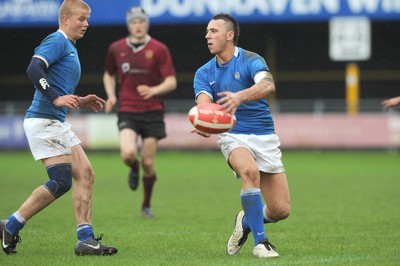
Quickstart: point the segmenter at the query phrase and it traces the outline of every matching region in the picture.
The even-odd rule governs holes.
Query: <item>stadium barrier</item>
[[[351,115],[341,114],[278,114],[274,116],[276,124],[276,131],[280,138],[283,149],[396,149],[400,148],[400,115],[392,111],[392,113],[366,114]],[[81,140],[84,148],[95,150],[107,150],[118,149],[118,140],[117,119],[115,114],[87,114],[83,115],[70,115],[66,121],[72,124],[72,129]],[[213,135],[209,138],[204,138],[190,132],[192,127],[185,114],[177,114],[169,113],[165,118],[168,137],[160,141],[160,149],[217,149],[217,136]],[[5,150],[28,149],[28,145],[23,129],[23,116],[0,116],[0,149]]]

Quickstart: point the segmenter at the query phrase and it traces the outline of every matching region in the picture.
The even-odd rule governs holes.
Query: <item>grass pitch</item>
[[[88,153],[96,173],[96,179],[93,200],[93,224],[96,235],[104,232],[103,243],[116,246],[119,250],[117,255],[110,257],[78,257],[73,254],[76,241],[75,222],[71,205],[71,192],[65,195],[44,211],[30,220],[20,234],[24,242],[17,245],[18,255],[0,254],[0,265],[266,265],[398,265],[400,260],[399,250],[400,236],[400,173],[399,154],[386,152],[300,152],[284,151],[284,161],[287,172],[291,194],[292,214],[287,220],[266,226],[267,235],[282,257],[275,259],[257,259],[252,257],[253,239],[249,239],[238,255],[232,256],[225,255],[226,242],[232,231],[234,218],[240,207],[240,182],[236,180],[219,152],[165,152],[158,153],[157,162],[158,180],[154,191],[153,210],[156,216],[154,220],[143,220],[140,215],[140,207],[142,196],[142,186],[135,192],[131,191],[126,183],[128,170],[120,161],[118,153]],[[46,173],[40,162],[34,162],[29,152],[8,153],[2,152],[0,156],[0,217],[5,218],[17,209],[35,187],[47,180]]]

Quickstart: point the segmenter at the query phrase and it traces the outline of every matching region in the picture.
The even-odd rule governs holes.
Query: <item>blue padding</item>
[[[53,194],[55,198],[59,198],[60,197],[64,194],[69,191],[72,185],[72,165],[68,163],[64,164],[61,164],[53,165],[47,168],[48,175],[50,180],[43,185]]]

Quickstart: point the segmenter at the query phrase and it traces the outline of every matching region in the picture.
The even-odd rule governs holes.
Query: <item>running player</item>
[[[149,18],[144,9],[140,7],[131,7],[126,14],[126,19],[129,35],[112,43],[109,47],[105,62],[105,71],[103,77],[104,86],[108,97],[105,108],[106,112],[111,112],[118,100],[118,122],[121,157],[123,161],[130,169],[128,180],[129,185],[132,190],[137,190],[139,183],[138,136],[142,138],[141,155],[141,165],[143,169],[143,188],[144,194],[141,209],[142,217],[147,218],[153,218],[153,213],[151,207],[151,201],[154,184],[157,178],[154,164],[159,140],[166,137],[164,118],[164,110],[163,95],[176,89],[177,84],[174,67],[169,50],[165,44],[149,36]],[[118,97],[116,93],[117,81],[118,81]]]

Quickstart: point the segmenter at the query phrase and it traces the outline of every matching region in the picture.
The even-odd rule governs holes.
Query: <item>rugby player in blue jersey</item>
[[[3,251],[7,254],[16,253],[16,244],[21,241],[19,232],[28,220],[66,193],[72,186],[72,179],[74,179],[74,184],[72,192],[72,202],[77,224],[77,235],[78,241],[75,247],[75,255],[114,255],[118,250],[114,247],[107,246],[100,242],[102,236],[95,238],[92,227],[92,192],[94,180],[94,172],[87,156],[81,146],[80,141],[71,129],[71,125],[65,122],[67,109],[87,108],[96,112],[102,110],[105,101],[93,94],[82,97],[75,95],[76,88],[80,78],[81,70],[78,54],[75,44],[77,40],[83,37],[89,25],[90,7],[81,0],[65,0],[61,5],[59,11],[59,30],[46,37],[36,49],[27,70],[28,75],[36,89],[32,103],[26,113],[24,121],[24,127],[31,151],[35,160],[41,160],[47,171],[49,180],[34,190],[25,202],[8,219],[0,220],[0,235]]]
[[[228,241],[227,252],[231,256],[239,252],[251,231],[254,238],[253,256],[263,258],[280,256],[267,238],[264,227],[264,223],[274,223],[288,217],[290,212],[290,198],[287,180],[283,164],[281,160],[280,142],[278,137],[275,133],[272,115],[266,97],[275,91],[274,80],[264,59],[256,53],[245,50],[237,46],[239,34],[239,25],[232,16],[225,14],[218,14],[212,18],[207,27],[205,38],[211,54],[216,56],[197,70],[194,79],[194,88],[197,104],[215,102],[222,105],[226,112],[234,113],[237,119],[237,125],[228,133],[223,133],[218,136],[218,144],[229,165],[242,181],[240,196],[243,210],[238,213],[235,220],[235,228]],[[198,134],[207,138],[207,134],[194,130]]]

